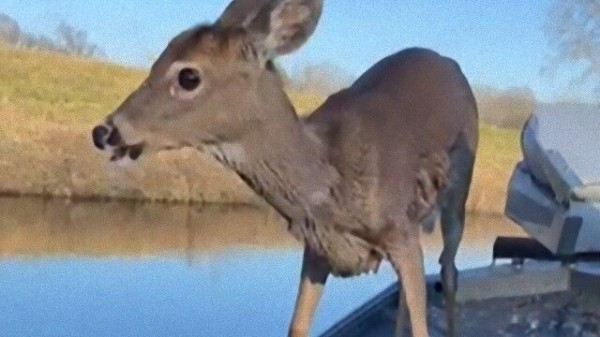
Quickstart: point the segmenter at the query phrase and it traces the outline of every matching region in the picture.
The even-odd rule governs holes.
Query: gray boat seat
[[[536,179],[537,183],[551,188],[558,202],[564,202],[572,199],[590,201],[600,201],[600,153],[600,146],[597,135],[600,128],[600,113],[596,112],[565,113],[547,112],[535,113],[523,129],[521,143],[524,160]]]
[[[514,170],[509,186],[505,214],[524,229],[531,237],[536,239],[554,253],[566,255],[577,253],[600,252],[600,111],[536,111],[525,125],[522,134],[521,143],[523,159]]]

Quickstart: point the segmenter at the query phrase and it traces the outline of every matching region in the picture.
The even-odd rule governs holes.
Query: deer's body
[[[296,217],[291,221],[290,230],[316,252],[326,256],[335,275],[354,276],[375,269],[379,261],[387,256],[388,246],[396,243],[398,232],[418,231],[418,227],[431,213],[436,211],[438,187],[446,186],[450,177],[451,151],[462,146],[473,154],[477,144],[477,116],[474,97],[456,62],[428,50],[415,48],[406,50],[385,58],[364,74],[350,87],[332,96],[301,124],[308,136],[303,141],[325,153],[320,157],[304,158],[291,147],[294,165],[307,165],[311,160],[324,161],[329,165],[320,167],[323,173],[306,177],[318,186],[329,188],[316,196],[304,196],[304,204],[296,200],[288,206],[281,205],[275,206],[288,218],[297,211],[286,208],[300,208],[308,210],[300,218]]]
[[[426,296],[423,271],[423,258],[419,240],[420,226],[430,228],[441,211],[444,251],[441,258],[443,283],[449,310],[449,334],[454,332],[454,297],[457,273],[454,260],[464,225],[464,207],[470,183],[477,143],[477,110],[471,90],[458,65],[452,60],[425,49],[408,49],[381,60],[349,87],[332,96],[307,119],[298,118],[269,60],[272,54],[288,52],[306,40],[316,25],[323,4],[314,0],[239,0],[230,6],[217,24],[195,28],[176,37],[154,66],[148,80],[102,125],[93,130],[97,147],[113,146],[114,157],[138,157],[143,147],[156,150],[193,146],[210,154],[234,171],[287,220],[290,232],[305,244],[301,283],[289,336],[306,336],[327,275],[354,276],[376,270],[382,260],[389,260],[398,273],[409,310],[414,336],[428,336],[426,321]],[[270,19],[270,27],[263,27]]]

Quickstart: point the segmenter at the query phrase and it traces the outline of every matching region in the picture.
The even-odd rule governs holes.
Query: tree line
[[[479,111],[480,120],[486,124],[504,128],[520,129],[535,109],[538,103],[533,90],[527,87],[513,87],[506,89],[500,89],[489,86],[477,86],[473,88]],[[306,93],[322,96],[327,96],[349,86],[355,79],[339,67],[329,63],[305,64],[291,76],[278,66],[287,88],[293,92]]]
[[[600,91],[600,3],[596,0],[555,0],[550,8],[544,29],[549,49],[545,65],[539,72],[545,76],[551,76],[559,72],[564,65],[577,65],[582,69],[580,73],[571,74],[573,90],[580,85],[592,83]],[[21,48],[55,51],[83,57],[105,57],[103,50],[96,44],[89,41],[87,32],[62,22],[57,26],[54,36],[36,35],[23,30],[17,21],[5,14],[0,13],[0,43]],[[485,123],[505,128],[520,128],[534,110],[538,103],[532,89],[525,87],[518,87],[502,90],[487,86],[479,86],[474,89],[480,113],[481,120]],[[285,72],[283,68],[278,66],[287,88],[292,91],[326,96],[350,85],[355,78],[333,63],[324,62],[305,65],[291,74]]]
[[[4,13],[0,13],[0,43],[8,46],[27,49],[53,51],[78,56],[87,57],[102,58],[106,56],[103,50],[97,44],[93,43],[88,40],[88,33],[84,30],[79,29],[63,21],[56,28],[54,36],[48,36],[43,34],[37,35],[23,30],[17,21]]]

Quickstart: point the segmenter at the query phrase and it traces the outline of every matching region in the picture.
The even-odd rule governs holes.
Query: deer
[[[309,335],[314,315],[328,277],[352,277],[377,271],[382,261],[389,262],[398,276],[399,302],[397,335],[402,335],[407,307],[412,336],[429,337],[427,324],[427,296],[420,234],[431,231],[440,219],[444,246],[439,261],[448,322],[448,336],[454,336],[458,270],[454,262],[465,224],[465,205],[472,177],[478,140],[478,111],[471,87],[457,62],[434,51],[416,47],[402,50],[379,61],[349,86],[330,96],[309,117],[298,117],[274,64],[275,58],[298,50],[314,33],[323,11],[323,0],[233,0],[214,23],[196,25],[174,37],[152,66],[147,78],[119,107],[91,131],[96,148],[109,152],[111,161],[135,161],[143,154],[191,147],[214,158],[226,169],[234,172],[281,216],[289,232],[304,245],[299,287],[288,336],[299,337]]]

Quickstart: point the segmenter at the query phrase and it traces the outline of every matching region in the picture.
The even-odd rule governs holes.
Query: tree
[[[60,23],[56,31],[56,38],[49,37],[45,35],[35,35],[20,29],[18,22],[6,14],[0,13],[0,44],[3,44],[20,48],[54,51],[76,56],[89,57],[104,57],[105,55],[101,48],[97,45],[88,41],[88,35],[86,31],[78,29],[64,22]]]
[[[59,50],[68,54],[87,57],[100,56],[104,54],[97,45],[89,42],[88,39],[88,34],[85,30],[80,30],[62,21],[57,28],[57,42]]]
[[[600,91],[600,2],[596,0],[555,0],[545,26],[545,32],[553,52],[548,59],[548,64],[544,67],[543,72],[549,74],[555,74],[559,66],[569,63],[581,66],[583,70],[573,78],[573,84],[594,83]]]
[[[7,15],[0,13],[0,43],[8,44],[13,45],[17,43],[21,34],[21,31],[18,22]]]

